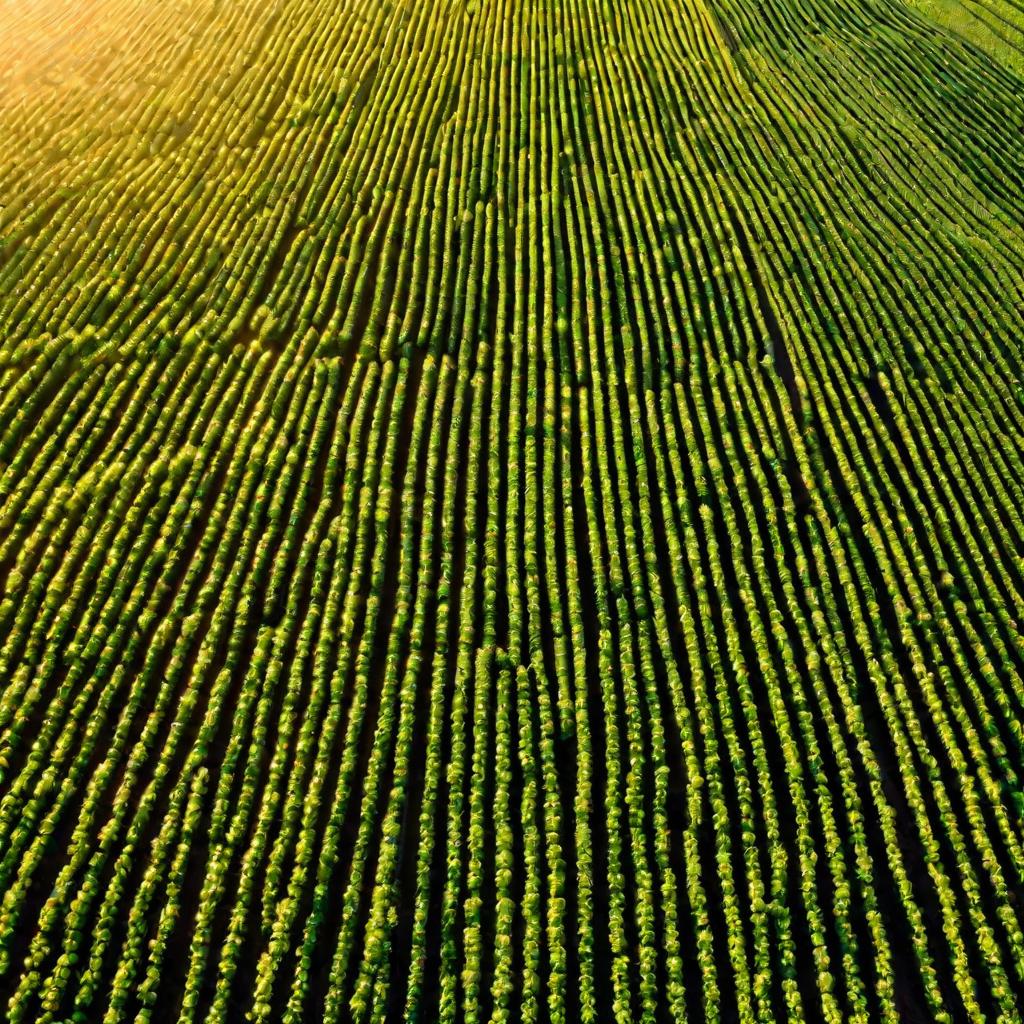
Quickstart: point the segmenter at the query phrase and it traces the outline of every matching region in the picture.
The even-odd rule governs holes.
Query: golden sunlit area
[[[7,0],[0,4],[0,1005],[9,1024],[434,1024],[1015,1024],[1024,1014],[1024,9],[1018,0],[171,0]]]

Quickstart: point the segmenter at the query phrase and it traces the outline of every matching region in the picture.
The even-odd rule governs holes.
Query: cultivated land
[[[1018,0],[333,0],[11,0],[0,8],[0,991],[9,1022],[349,1022],[1019,1022],[1024,1010],[1024,8]]]

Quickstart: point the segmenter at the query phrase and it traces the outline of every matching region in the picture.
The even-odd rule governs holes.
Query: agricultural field
[[[1024,1019],[1024,5],[1015,0],[7,0],[0,8],[0,1005],[9,1024],[398,1022],[1008,1024]]]

